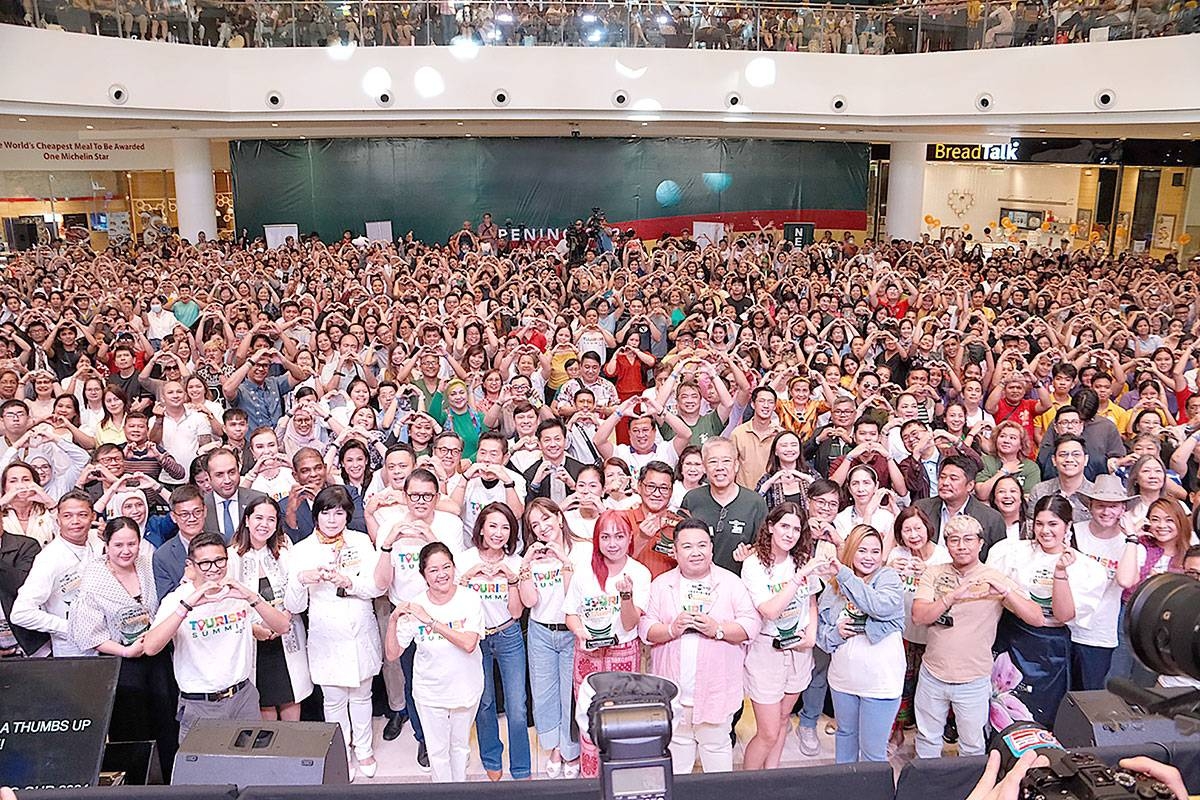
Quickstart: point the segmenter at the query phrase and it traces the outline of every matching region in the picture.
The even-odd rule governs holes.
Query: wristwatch
[[[718,625],[716,629],[715,636],[714,638],[719,641],[723,641],[725,638],[725,633],[722,626]]]

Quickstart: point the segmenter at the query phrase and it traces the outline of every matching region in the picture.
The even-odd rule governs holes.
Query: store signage
[[[173,164],[173,154],[170,142],[166,140],[82,139],[77,136],[51,134],[47,135],[11,134],[0,131],[0,170],[115,170],[170,169]]]
[[[1018,152],[1021,143],[1020,140],[1012,140],[1005,144],[950,144],[938,143],[927,145],[926,161],[977,162],[1016,162],[1020,160]]]

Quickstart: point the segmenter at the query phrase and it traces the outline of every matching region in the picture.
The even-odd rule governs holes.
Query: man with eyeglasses
[[[1082,437],[1087,456],[1083,475],[1090,481],[1109,470],[1108,459],[1126,456],[1125,444],[1115,424],[1106,417],[1096,415],[1099,404],[1095,391],[1087,387],[1078,392],[1072,404],[1060,408],[1039,447],[1037,459],[1044,480],[1057,477],[1057,469],[1053,462],[1054,449],[1059,438],[1070,435]]]
[[[640,471],[637,487],[641,501],[639,505],[624,512],[633,530],[633,557],[649,569],[652,579],[677,567],[673,544],[675,527],[682,517],[669,509],[674,483],[674,472],[668,464],[659,460],[652,460],[645,464]]]
[[[174,645],[172,657],[175,677],[180,689],[179,736],[181,743],[196,722],[203,719],[255,721],[261,718],[258,690],[250,683],[255,664],[256,640],[252,629],[260,625],[281,636],[290,630],[291,616],[268,603],[260,595],[228,576],[229,559],[226,544],[219,534],[202,532],[189,542],[184,582],[162,599],[152,628],[145,634],[144,643],[147,656],[159,654],[170,642]]]
[[[1040,498],[1052,494],[1060,494],[1071,502],[1074,523],[1090,521],[1090,510],[1085,496],[1093,492],[1094,486],[1085,476],[1084,472],[1087,456],[1084,440],[1078,436],[1068,435],[1057,439],[1052,460],[1057,473],[1057,477],[1042,481],[1035,485],[1026,498],[1026,510],[1031,510]]]
[[[186,484],[172,491],[170,499],[171,517],[178,528],[178,535],[170,539],[154,552],[152,562],[156,591],[160,600],[179,586],[184,576],[190,542],[204,530],[206,514],[204,497],[197,487],[191,484]]]
[[[1033,627],[1043,626],[1042,610],[1033,600],[1022,596],[1017,586],[1007,577],[982,563],[983,527],[972,516],[958,515],[948,521],[943,532],[952,563],[927,566],[918,583],[912,610],[913,623],[929,626],[926,648],[913,703],[917,724],[916,753],[919,758],[938,758],[942,755],[943,734],[951,707],[957,723],[960,756],[985,754],[984,726],[987,722],[991,695],[992,647],[1001,615],[1005,608]]]
[[[855,447],[853,429],[857,407],[853,398],[846,395],[840,395],[833,400],[829,416],[829,422],[815,433],[814,437],[805,443],[805,457],[813,467],[817,474],[828,475],[831,462],[844,456]]]

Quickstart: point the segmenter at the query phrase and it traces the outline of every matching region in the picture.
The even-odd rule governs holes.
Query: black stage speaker
[[[1161,716],[1148,714],[1140,707],[1129,703],[1109,691],[1080,691],[1068,693],[1059,708],[1054,725],[1054,734],[1065,748],[1119,746],[1154,742],[1166,744],[1176,742],[1198,742],[1197,734],[1189,736],[1180,731],[1175,721]],[[1154,691],[1166,697],[1185,694],[1188,689],[1166,689],[1159,687]]]
[[[339,726],[333,723],[303,722],[241,722],[218,720],[200,720],[189,732],[181,744],[174,762],[172,785],[235,784],[240,787],[251,785],[336,785],[349,783],[349,771],[344,738]]]

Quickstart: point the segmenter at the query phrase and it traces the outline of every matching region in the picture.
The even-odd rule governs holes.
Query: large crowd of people
[[[830,714],[837,761],[884,760],[912,743],[917,757],[983,753],[997,659],[1018,673],[1006,711],[1050,725],[1067,690],[1101,688],[1107,676],[1178,683],[1149,673],[1131,651],[1123,629],[1126,601],[1143,580],[1166,571],[1200,578],[1197,536],[1200,460],[1200,266],[1086,247],[983,246],[969,239],[877,242],[829,232],[805,248],[783,241],[771,225],[701,244],[687,234],[644,243],[632,229],[591,237],[580,220],[563,246],[505,241],[489,217],[440,243],[308,236],[269,249],[262,239],[187,242],[174,236],[128,252],[63,242],[14,255],[0,274],[0,658],[120,656],[111,739],[158,740],[164,763],[198,719],[321,719],[340,723],[356,774],[376,775],[373,708],[386,710],[385,740],[412,730],[420,762],[439,782],[465,779],[472,726],[490,779],[595,775],[598,754],[586,731],[587,678],[598,671],[648,671],[678,684],[672,751],[677,772],[728,770],[775,768],[792,734],[805,758],[819,755],[818,725]],[[754,724],[737,724],[748,697]]]
[[[0,21],[110,36],[226,47],[419,46],[465,43],[493,46],[651,47],[865,54],[892,54],[1072,43],[1200,33],[1200,10],[1191,2],[1108,0],[1101,2],[1074,0],[995,2],[949,0],[915,3],[848,5],[778,3],[710,4],[629,2],[620,4],[553,0],[546,2],[346,2],[260,2],[256,0],[3,0],[0,4]]]

